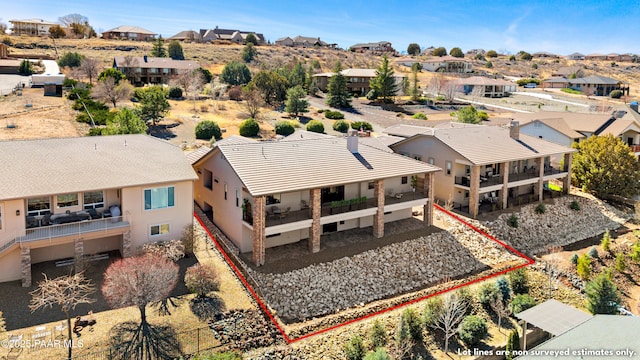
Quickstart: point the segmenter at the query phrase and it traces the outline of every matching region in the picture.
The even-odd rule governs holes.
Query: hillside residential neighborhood
[[[217,4],[214,17],[204,22],[194,12],[210,13],[208,9],[175,9],[175,24],[143,2],[149,13],[109,21],[109,26],[74,11],[53,21],[54,13],[8,11],[0,26],[0,244],[0,359],[330,359],[366,360],[439,359],[635,358],[640,354],[640,114],[640,57],[618,44],[559,44],[540,38],[533,47],[523,34],[527,15],[508,25],[507,40],[499,41],[487,30],[467,35],[478,44],[448,42],[451,26],[424,36],[417,20],[407,14],[402,32],[394,26],[394,12],[380,6],[375,19],[345,3],[340,11],[313,3],[314,12],[330,11],[336,18],[319,16],[302,27],[308,13],[279,24],[275,6],[259,17],[248,6]],[[338,24],[364,28],[366,33],[344,30]]]

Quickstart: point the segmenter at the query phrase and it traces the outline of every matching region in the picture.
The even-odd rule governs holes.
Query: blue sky
[[[474,48],[492,49],[515,53],[521,49],[531,52],[544,51],[561,54],[576,52],[589,53],[640,53],[638,38],[640,31],[640,4],[636,1],[601,0],[513,1],[468,0],[428,1],[331,0],[311,2],[302,0],[294,1],[271,1],[113,0],[97,2],[89,0],[4,0],[0,16],[5,23],[12,19],[37,18],[53,21],[68,13],[79,13],[85,16],[98,32],[122,25],[139,26],[168,37],[182,30],[219,27],[259,32],[272,42],[281,37],[299,35],[317,37],[345,48],[358,42],[390,41],[398,51],[404,51],[409,43],[416,42],[423,48],[429,46],[460,47],[465,51]]]

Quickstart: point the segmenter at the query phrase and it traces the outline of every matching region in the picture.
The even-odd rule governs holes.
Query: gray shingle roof
[[[0,141],[0,162],[8,171],[0,171],[0,199],[13,199],[53,194],[117,188],[197,179],[196,174],[179,148],[165,141],[145,135],[117,135],[107,136],[16,141]]]
[[[294,191],[388,178],[437,171],[441,169],[425,163],[393,153],[390,153],[359,143],[359,154],[352,154],[347,148],[347,138],[327,138],[292,141],[266,142],[257,142],[229,145],[220,143],[215,151],[220,151],[224,156],[251,194],[255,196]]]
[[[539,328],[556,336],[565,332],[590,319],[592,315],[560,302],[556,300],[551,299],[515,315],[515,317]]]
[[[143,55],[142,57],[133,57],[132,67],[137,68],[152,68],[175,69],[196,69],[200,67],[198,62],[190,60],[176,60],[169,58],[151,57],[147,57],[146,62]],[[114,59],[114,65],[117,67],[123,67],[125,63],[125,56],[116,56]]]
[[[472,163],[478,165],[535,158],[545,156],[574,152],[576,150],[541,139],[520,133],[518,140],[511,138],[509,129],[501,127],[480,125],[460,127],[452,123],[453,127],[432,128],[431,132],[418,134],[399,143],[392,145],[392,149],[398,144],[411,141],[417,141],[426,136],[436,138]]]

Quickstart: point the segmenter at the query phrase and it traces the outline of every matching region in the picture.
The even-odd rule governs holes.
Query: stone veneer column
[[[317,188],[318,189],[311,189],[309,192],[309,197],[310,203],[309,203],[312,221],[311,227],[309,229],[309,251],[312,253],[316,253],[320,251],[320,243],[321,227],[320,223],[321,213],[321,189]]]
[[[374,181],[374,196],[376,200],[377,210],[373,218],[373,237],[380,238],[384,236],[384,208],[385,200],[384,179]]]
[[[535,159],[536,166],[538,170],[538,182],[537,187],[538,201],[541,202],[543,201],[543,190],[544,168],[544,158],[540,157],[540,158]]]
[[[469,205],[469,212],[472,217],[476,218],[478,213],[479,207],[479,198],[480,170],[480,166],[476,165],[472,165],[470,173],[470,182]]]
[[[427,197],[427,202],[423,208],[423,221],[425,226],[433,226],[434,192],[434,178],[435,174],[432,172],[424,174],[424,178],[422,191]]]
[[[123,235],[122,242],[122,254],[121,254],[123,258],[129,257],[134,255],[132,252],[131,239],[131,235],[130,231],[126,231]]]
[[[508,193],[509,173],[509,167],[510,163],[508,162],[504,162],[500,164],[503,171],[503,177],[502,181],[503,185],[501,197],[502,208],[505,209],[508,207],[508,197],[509,191]]]
[[[75,273],[79,273],[83,271],[84,269],[84,251],[83,240],[79,239],[75,241],[75,256],[74,263]]]
[[[567,175],[563,180],[563,193],[565,194],[569,194],[569,192],[571,184],[571,177],[572,157],[572,153],[566,153],[568,154],[564,154],[564,168],[563,170],[567,171]]]
[[[259,196],[252,198],[254,199],[253,222],[253,236],[252,234],[253,250],[252,259],[256,266],[264,265],[265,259],[265,243],[266,235],[265,237],[266,217],[266,200],[265,196]]]
[[[22,287],[30,287],[32,283],[31,268],[31,262],[30,247],[21,247],[21,269]]]

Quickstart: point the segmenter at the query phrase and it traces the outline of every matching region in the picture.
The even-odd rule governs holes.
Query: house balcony
[[[629,145],[629,147],[631,151],[632,152],[636,154],[640,153],[640,145]]]
[[[26,229],[25,234],[15,238],[15,243],[29,243],[31,247],[39,247],[70,242],[75,240],[81,237],[85,240],[87,240],[123,234],[131,228],[129,222],[121,216],[91,220],[84,220],[84,221]]]

